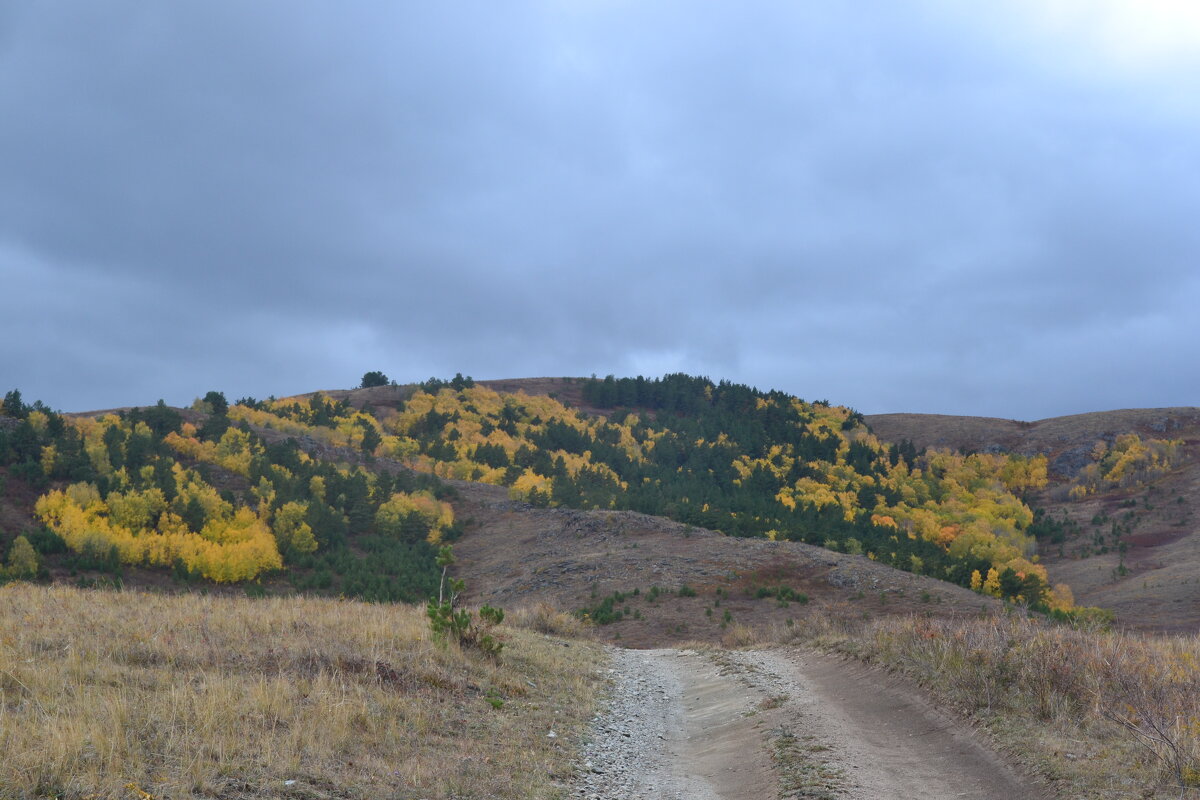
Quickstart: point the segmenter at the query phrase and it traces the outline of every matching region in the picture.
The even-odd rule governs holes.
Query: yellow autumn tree
[[[428,531],[425,538],[432,544],[440,543],[443,532],[454,523],[454,513],[450,504],[437,500],[429,491],[410,493],[395,493],[379,507],[375,517],[376,530],[380,533],[397,538],[410,539],[418,531]]]
[[[245,476],[249,475],[250,462],[255,454],[256,449],[252,444],[249,434],[235,427],[230,427],[225,431],[217,445],[216,450],[217,463],[229,470]]]
[[[106,501],[110,523],[124,528],[132,532],[139,532],[152,527],[167,508],[167,503],[162,491],[156,487],[144,490],[130,490],[126,492],[110,492]]]
[[[984,581],[982,587],[983,593],[997,597],[1001,596],[1000,581],[1000,570],[992,566],[988,571],[987,577]]]
[[[318,546],[312,530],[306,519],[309,504],[299,501],[291,501],[283,504],[275,513],[272,528],[277,541],[281,548],[303,553],[314,552]]]
[[[115,513],[90,483],[75,483],[62,490],[54,490],[39,498],[34,508],[39,519],[58,534],[72,551],[103,553],[115,547],[122,563],[169,567],[179,561],[213,581],[234,581],[252,578],[267,570],[279,568],[282,564],[273,534],[248,507],[234,511],[226,504],[220,507],[199,532],[192,531],[180,516],[167,509],[153,516],[154,512],[165,509],[166,503],[158,489],[116,491],[110,497],[116,509]]]

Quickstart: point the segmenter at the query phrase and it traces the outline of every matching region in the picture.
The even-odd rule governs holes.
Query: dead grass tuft
[[[432,640],[421,608],[302,598],[256,600],[192,595],[176,596],[12,584],[0,588],[0,792],[4,798],[254,797],[544,797],[554,794],[553,777],[570,774],[570,743],[591,715],[600,682],[595,668],[603,657],[600,646],[581,642],[568,648],[522,629],[500,628],[508,643],[500,663]]]
[[[761,643],[763,639],[761,631],[745,624],[733,623],[728,626],[721,637],[722,646],[732,649],[754,646]]]
[[[526,606],[507,614],[506,618],[511,626],[535,631],[544,634],[572,638],[590,637],[593,627],[573,615],[559,610],[545,602],[530,607]]]

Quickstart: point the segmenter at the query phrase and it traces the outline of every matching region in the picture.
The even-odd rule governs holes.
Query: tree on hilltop
[[[207,392],[202,401],[211,414],[221,416],[225,416],[228,412],[229,404],[224,394],[216,390]]]
[[[13,389],[5,395],[2,403],[0,403],[0,412],[7,416],[19,419],[23,419],[27,417],[30,409],[23,401],[19,390]]]
[[[389,378],[381,371],[368,371],[363,375],[360,388],[368,388],[389,385]]]

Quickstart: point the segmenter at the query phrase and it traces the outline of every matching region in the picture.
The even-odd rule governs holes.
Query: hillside
[[[1146,438],[1166,437],[1187,439],[1190,446],[1200,443],[1200,408],[1178,407],[1153,409],[1130,409],[1079,414],[1028,422],[995,418],[906,413],[866,415],[867,422],[878,435],[887,441],[909,440],[919,447],[965,449],[984,452],[999,451],[1033,455],[1048,455],[1051,474],[1061,478],[1072,478],[1088,461],[1088,455],[1096,442],[1105,439],[1111,440],[1121,433],[1135,432]]]
[[[655,646],[688,641],[735,642],[751,628],[760,631],[824,616],[859,619],[915,613],[939,617],[965,617],[1001,608],[995,599],[940,581],[891,568],[861,556],[843,554],[796,542],[742,539],[635,512],[536,508],[510,499],[504,490],[486,485],[459,483],[455,507],[465,521],[465,533],[455,546],[460,575],[467,580],[470,602],[509,606],[545,603],[564,609],[589,609],[593,618],[608,599],[610,612],[627,610],[619,620],[599,616],[598,637],[629,646]]]
[[[1189,527],[1197,490],[1193,469],[1200,414],[1194,409],[1123,411],[1032,422],[925,415],[863,417],[850,409],[678,374],[656,379],[517,379],[477,383],[460,375],[451,381],[323,392],[276,400],[228,402],[214,391],[188,409],[154,407],[64,416],[17,400],[0,436],[7,488],[0,498],[0,538],[28,531],[50,577],[185,589],[199,580],[233,588],[250,579],[255,591],[336,593],[373,599],[418,599],[431,591],[436,545],[463,536],[464,571],[501,556],[471,550],[483,535],[503,540],[534,529],[547,545],[607,512],[604,524],[663,532],[672,525],[705,543],[710,563],[739,564],[720,591],[767,592],[772,575],[754,574],[773,559],[799,564],[776,589],[821,597],[827,584],[813,566],[843,561],[883,574],[893,567],[960,585],[975,602],[992,595],[1064,613],[1076,602],[1115,608],[1123,621],[1158,629],[1193,630],[1200,618],[1190,579],[1197,557]],[[617,592],[719,587],[712,575],[677,568],[675,537],[659,537],[665,566],[576,575],[588,589],[555,594],[537,580],[492,587],[513,597],[523,591],[583,610]],[[697,600],[654,634],[681,634],[688,614],[710,620],[714,605]],[[889,592],[855,584],[848,595],[888,605]],[[575,554],[548,547],[564,563]]]
[[[1120,624],[1141,629],[1186,632],[1200,630],[1200,484],[1200,408],[1165,408],[1096,412],[1030,422],[997,419],[915,414],[868,415],[867,422],[886,441],[912,440],[917,446],[1047,455],[1052,482],[1030,496],[1030,503],[1044,509],[1049,518],[1072,520],[1061,543],[1043,546],[1043,560],[1053,579],[1070,585],[1078,602],[1113,609]],[[1111,442],[1131,432],[1145,439],[1168,438],[1181,441],[1178,466],[1129,486],[1114,486],[1079,499],[1066,492],[1071,480],[1088,465],[1097,442]]]
[[[983,746],[981,758],[1014,780],[1011,796],[1037,797],[1042,785],[1073,798],[1165,797],[1200,782],[1194,663],[1193,641],[1088,630],[1004,610],[1000,598],[1064,619],[1096,616],[1069,604],[1047,606],[1045,580],[1071,576],[1084,602],[1116,598],[1120,617],[1157,630],[1190,626],[1189,536],[1155,542],[1156,530],[1189,521],[1194,490],[1195,409],[1092,415],[1040,423],[892,415],[874,433],[853,410],[681,375],[658,381],[533,380],[495,382],[502,391],[459,378],[230,404],[214,391],[188,409],[154,406],[72,416],[7,401],[0,422],[0,549],[9,561],[5,574],[61,584],[43,588],[18,580],[0,588],[0,611],[14,621],[0,651],[0,741],[30,757],[0,766],[0,786],[19,796],[261,796],[360,797],[403,786],[410,797],[555,796],[641,780],[609,765],[645,762],[643,749],[615,756],[635,714],[668,725],[648,740],[653,776],[690,774],[750,795],[802,786],[866,798],[886,795],[887,786],[939,786],[943,796],[991,796],[998,778],[967,770],[959,745],[973,734],[894,675],[816,656],[817,647],[903,673],[1019,759],[1026,775],[1012,773]],[[437,590],[436,548],[450,543],[467,605],[508,608],[501,660],[454,646],[433,646],[427,620],[410,605]],[[593,644],[563,637],[583,629],[576,613],[596,639],[637,648],[680,648],[619,657],[602,671]],[[593,714],[604,675],[633,710],[617,718]],[[48,737],[43,720],[70,720],[54,734],[54,764],[41,766],[26,737]],[[907,719],[914,736],[938,729],[937,757],[887,733]],[[336,720],[336,753],[303,735],[322,714]],[[90,665],[72,700],[55,696],[80,658]],[[261,729],[263,748],[230,748],[230,730]],[[30,542],[41,573],[21,575],[17,533]],[[152,746],[126,746],[92,731],[135,731]],[[1116,590],[1136,587],[1121,570],[1141,570],[1147,585],[1125,602]],[[83,593],[65,584],[156,591]],[[1180,563],[1144,564],[1146,554],[1168,552]],[[785,643],[769,652],[731,653],[727,649]],[[1177,602],[1150,578],[1174,578]],[[188,746],[201,752],[176,779]],[[1087,579],[1111,561],[1105,580]],[[1169,738],[1146,743],[1152,727]]]

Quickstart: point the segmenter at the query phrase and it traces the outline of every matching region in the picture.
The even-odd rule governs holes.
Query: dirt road
[[[1008,800],[1042,800],[1046,795],[1019,776],[977,740],[968,729],[932,708],[919,694],[868,668],[800,650],[753,651],[617,650],[614,655],[614,691],[609,711],[596,720],[573,796],[603,800],[650,798],[745,800],[764,798],[819,798],[857,800],[969,800],[1002,797]]]

